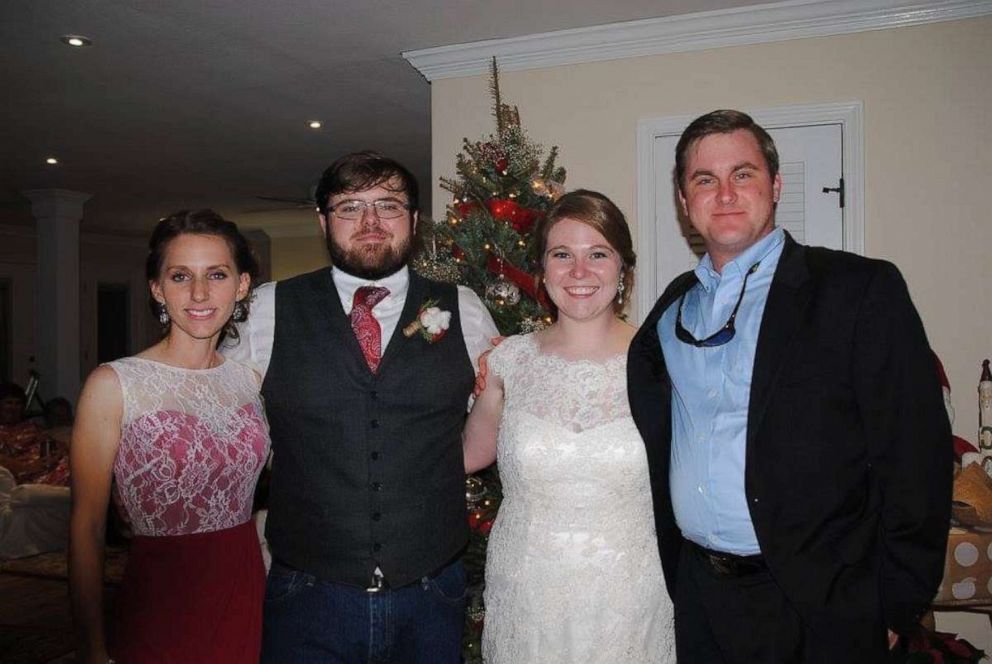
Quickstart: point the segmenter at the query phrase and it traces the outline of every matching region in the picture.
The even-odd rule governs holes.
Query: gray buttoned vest
[[[367,587],[378,565],[391,587],[400,587],[434,571],[456,556],[468,540],[461,433],[474,376],[460,324],[456,286],[426,280],[412,273],[404,310],[375,375],[369,370],[343,309],[328,268],[277,283],[275,298],[275,330],[270,364],[262,387],[274,451],[266,535],[275,559],[325,580]],[[422,304],[432,299],[452,314],[447,335],[432,344],[418,333],[406,338],[402,329],[415,319]]]

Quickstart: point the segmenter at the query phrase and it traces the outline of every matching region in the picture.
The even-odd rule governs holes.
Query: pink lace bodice
[[[269,436],[256,376],[250,368],[230,359],[214,369],[195,370],[180,368],[132,356],[108,364],[119,376],[123,394],[122,436],[114,467],[118,495],[129,516],[135,535],[165,536],[215,531],[239,525],[250,518],[254,488],[269,449]]]

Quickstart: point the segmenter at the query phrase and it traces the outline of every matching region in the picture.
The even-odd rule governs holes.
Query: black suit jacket
[[[824,634],[847,633],[852,640],[876,639],[883,625],[903,633],[913,630],[935,594],[941,580],[949,521],[953,455],[950,429],[933,360],[923,327],[899,272],[892,264],[837,251],[798,245],[787,235],[763,314],[752,377],[747,432],[745,492],[758,541],[773,577],[811,629]],[[660,549],[666,579],[673,597],[681,536],[674,519],[669,492],[671,429],[671,386],[658,340],[657,323],[663,311],[697,281],[691,271],[671,282],[631,344],[628,361],[628,389],[632,413],[646,445]]]

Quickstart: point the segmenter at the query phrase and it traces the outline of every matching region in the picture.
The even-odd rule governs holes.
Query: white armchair
[[[67,548],[68,544],[71,501],[69,488],[37,484],[26,484],[18,485],[8,469],[0,466],[0,560],[24,557]]]

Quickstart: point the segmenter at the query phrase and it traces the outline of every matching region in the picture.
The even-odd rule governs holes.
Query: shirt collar
[[[723,275],[734,274],[742,279],[751,266],[761,261],[784,243],[785,231],[777,226],[773,231],[750,246],[746,250],[724,265],[723,272],[717,272],[714,268],[709,254],[704,255],[694,271],[699,282],[705,291],[709,292],[718,286]]]
[[[351,303],[358,288],[364,286],[380,286],[389,289],[389,294],[382,302],[398,298],[401,302],[405,300],[410,278],[408,266],[403,266],[400,270],[384,278],[373,281],[350,274],[336,267],[332,267],[332,280],[343,302]]]

